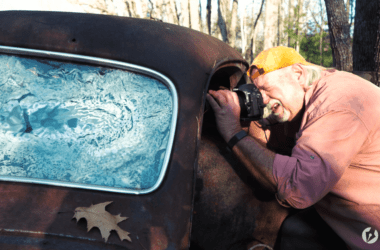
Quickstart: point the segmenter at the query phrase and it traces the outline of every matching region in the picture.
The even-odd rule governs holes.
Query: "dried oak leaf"
[[[87,233],[94,227],[98,227],[100,231],[103,239],[104,238],[106,243],[110,235],[110,230],[115,230],[119,236],[121,241],[125,239],[132,242],[130,237],[128,236],[130,233],[121,229],[117,224],[122,221],[126,220],[129,217],[121,217],[119,213],[119,215],[112,215],[104,208],[109,204],[113,202],[111,201],[107,202],[101,203],[94,205],[89,206],[91,207],[78,207],[75,209],[75,213],[73,217],[77,219],[77,223],[81,218],[85,218],[87,221]]]

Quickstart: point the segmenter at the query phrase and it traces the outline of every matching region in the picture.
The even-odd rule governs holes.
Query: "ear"
[[[292,65],[291,68],[293,75],[294,79],[303,87],[304,87],[307,77],[307,71],[303,66],[302,64],[297,63]]]

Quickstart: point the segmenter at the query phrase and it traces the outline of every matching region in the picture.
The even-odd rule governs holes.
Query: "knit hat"
[[[252,79],[254,79],[261,75],[264,75],[275,70],[290,66],[294,64],[299,63],[303,65],[317,66],[317,65],[307,62],[297,51],[292,48],[281,46],[271,48],[261,52],[254,60],[252,64],[249,68],[247,72],[248,76]],[[251,76],[253,67],[259,69]]]

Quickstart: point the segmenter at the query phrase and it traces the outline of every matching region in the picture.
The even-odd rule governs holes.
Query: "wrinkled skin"
[[[260,243],[274,247],[280,227],[290,210],[279,205],[273,194],[263,189],[259,184],[233,154],[226,149],[226,144],[216,129],[211,111],[204,120],[198,164],[194,210],[190,249],[194,250],[199,249],[246,249]],[[286,145],[281,141],[275,141],[272,145]],[[277,127],[277,132],[279,136],[284,129]],[[265,249],[262,247],[254,249]]]

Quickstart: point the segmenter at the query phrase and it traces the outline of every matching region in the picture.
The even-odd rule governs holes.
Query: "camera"
[[[232,91],[237,93],[241,110],[240,120],[245,121],[255,121],[259,120],[263,117],[264,109],[265,105],[263,104],[263,100],[262,96],[260,92],[254,84],[242,84],[232,90]]]

